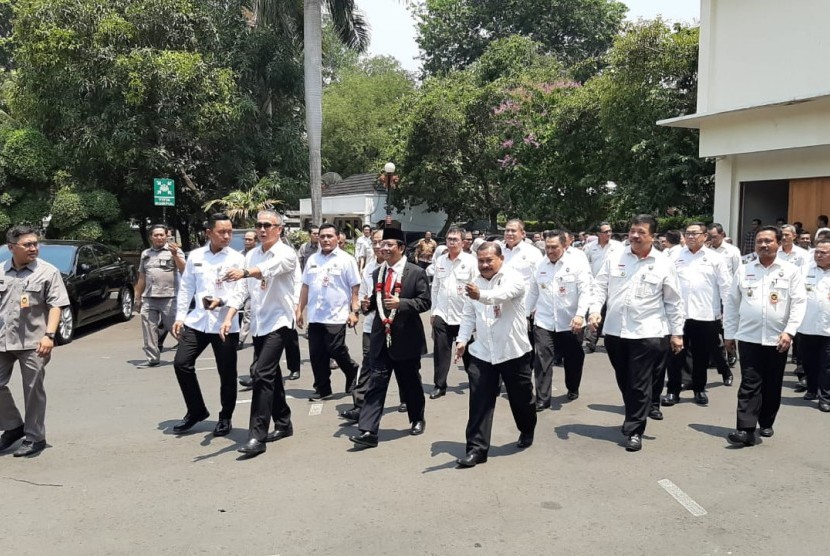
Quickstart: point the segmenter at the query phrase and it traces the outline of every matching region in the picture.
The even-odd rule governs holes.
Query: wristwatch
[[[248,278],[250,277],[250,273],[248,269],[246,268],[241,270],[243,270],[243,278]]]
[[[50,340],[54,340],[56,335],[54,332],[49,332],[45,333],[46,338],[47,336]]]

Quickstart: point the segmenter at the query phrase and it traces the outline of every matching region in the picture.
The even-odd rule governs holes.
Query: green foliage
[[[33,129],[26,128],[12,130],[5,134],[4,143],[0,152],[0,163],[8,175],[24,180],[39,182],[47,181],[54,163],[54,154],[52,146],[46,137],[41,133]]]
[[[57,190],[52,206],[53,218],[49,226],[58,231],[58,233],[67,231],[74,227],[79,225],[88,218],[88,213],[80,195],[72,187],[65,187]]]
[[[424,69],[427,74],[442,74],[467,67],[479,58],[494,40],[520,35],[540,42],[544,52],[569,65],[581,61],[602,56],[610,46],[622,23],[626,8],[622,2],[607,0],[426,0],[414,10],[420,18],[418,42],[424,54]]]
[[[289,241],[295,249],[299,249],[300,246],[309,241],[310,237],[309,233],[301,229],[298,229],[291,232],[288,236]]]

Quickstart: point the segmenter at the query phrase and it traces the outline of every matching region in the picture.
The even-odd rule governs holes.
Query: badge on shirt
[[[322,282],[323,287],[328,287],[330,283],[330,278],[328,274],[323,277]]]
[[[747,297],[753,297],[753,290],[750,288],[747,292]]]
[[[558,290],[558,292],[560,296],[564,296],[566,293],[566,287],[564,286],[560,286]]]
[[[267,280],[263,279],[262,279],[260,283],[260,289],[262,290],[266,290],[267,288]]]
[[[24,294],[21,296],[20,303],[20,307],[24,309],[30,307],[30,299],[28,294]]]
[[[775,304],[777,304],[779,300],[779,296],[777,292],[771,292],[769,297],[770,303]]]

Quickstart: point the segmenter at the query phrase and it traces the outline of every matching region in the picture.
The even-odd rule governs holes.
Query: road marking
[[[236,404],[245,404],[252,403],[252,400],[248,399],[249,400],[237,400]]]
[[[695,517],[700,517],[708,514],[708,512],[671,481],[667,479],[662,479],[657,483],[678,502]]]
[[[312,416],[321,415],[323,407],[324,404],[312,404],[309,410],[309,416]]]
[[[212,370],[213,370],[217,368],[218,367],[213,366],[211,367],[202,367],[194,369],[197,371]]]

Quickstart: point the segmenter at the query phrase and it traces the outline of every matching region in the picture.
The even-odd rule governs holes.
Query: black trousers
[[[662,390],[662,379],[669,347],[669,336],[639,339],[627,339],[605,334],[605,345],[611,365],[614,369],[619,390],[622,394],[625,408],[625,418],[622,429],[623,435],[644,434],[648,412],[656,404],[659,408],[659,395]]]
[[[570,330],[555,332],[544,329],[536,325],[534,332],[536,349],[533,363],[536,391],[536,401],[549,406],[551,397],[553,369],[555,354],[560,354],[564,360],[565,385],[568,392],[578,393],[582,377],[585,355],[582,345],[582,334],[575,334]]]
[[[371,370],[369,353],[370,345],[370,333],[362,333],[362,361],[352,394],[353,398],[354,409],[360,410],[364,405],[365,397],[369,387],[369,379],[371,375]],[[404,404],[404,389],[401,384],[399,374],[395,372],[395,376],[398,387],[400,403]]]
[[[314,377],[314,389],[321,395],[328,395],[332,394],[330,360],[334,359],[346,377],[347,383],[355,379],[358,372],[358,365],[350,356],[345,340],[347,324],[333,325],[318,323],[309,323],[308,328],[308,337],[311,367]]]
[[[600,312],[601,320],[596,330],[593,330],[591,327],[585,326],[585,343],[590,349],[595,350],[599,339],[602,335],[607,308],[607,304],[603,304]]]
[[[787,359],[787,352],[779,353],[775,346],[763,346],[759,344],[739,341],[738,348],[741,365],[741,382],[738,392],[737,415],[737,429],[750,431],[755,429],[757,425],[763,428],[772,427],[780,407],[784,370]]]
[[[522,434],[533,434],[538,419],[534,407],[531,364],[531,357],[529,353],[517,358],[495,365],[471,356],[468,372],[470,386],[469,415],[466,430],[466,449],[468,453],[474,451],[485,455],[489,452],[495,406],[500,390],[500,380],[505,385],[511,410],[517,427]]]
[[[435,388],[445,390],[447,387],[447,380],[455,350],[455,339],[457,338],[460,326],[447,324],[440,316],[435,316],[432,331],[434,348],[433,352],[434,358],[434,382]],[[465,370],[468,368],[470,356],[466,349],[462,359]]]
[[[290,341],[290,333],[291,329],[284,327],[263,336],[256,336],[252,338],[253,342],[255,361],[252,371],[253,385],[253,392],[249,428],[249,437],[264,443],[270,424],[272,417],[277,429],[285,429],[291,426],[291,412],[286,400],[282,377],[279,371],[279,362],[286,343]]]
[[[295,372],[299,373],[301,369],[301,358],[298,332],[296,328],[289,328],[284,337],[284,344],[287,367],[290,372]]]
[[[684,325],[684,350],[676,354],[669,355],[667,393],[680,394],[682,383],[682,374],[687,354],[691,355],[692,363],[692,388],[695,393],[706,391],[708,368],[710,358],[722,357],[719,346],[718,337],[720,326],[719,321],[702,321],[687,319]]]
[[[403,400],[407,405],[407,410],[410,423],[417,421],[424,420],[425,400],[420,372],[420,358],[395,361],[385,358],[381,361],[372,361],[370,373],[368,390],[366,394],[364,406],[360,411],[358,426],[359,430],[371,432],[377,434],[384,407],[387,392],[392,373],[395,373]]]
[[[181,332],[174,361],[175,372],[188,412],[193,416],[207,411],[195,370],[195,362],[208,345],[212,347],[220,379],[220,397],[222,409],[219,414],[219,418],[230,419],[234,411],[237,397],[236,379],[237,375],[237,355],[238,333],[227,334],[224,343],[218,334],[206,333],[184,326]]]
[[[820,402],[830,403],[830,337],[817,335],[800,334],[800,359],[806,374],[807,384],[807,392],[818,394]]]

